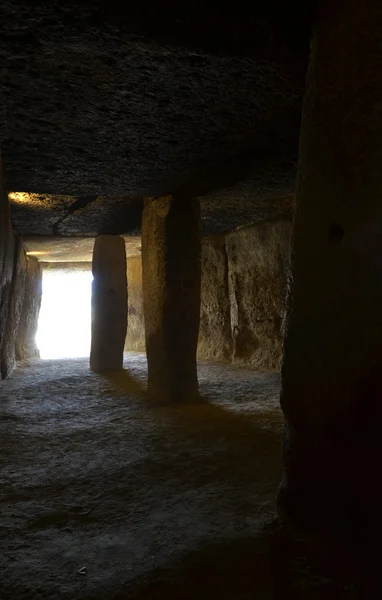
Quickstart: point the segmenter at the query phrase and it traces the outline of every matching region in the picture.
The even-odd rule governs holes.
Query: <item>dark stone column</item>
[[[1,352],[1,373],[3,378],[9,377],[16,365],[16,343],[26,291],[27,263],[25,252],[21,237],[14,234],[14,246],[15,248],[13,260],[13,268],[12,281],[9,292],[8,303],[7,319]]]
[[[90,360],[90,368],[97,372],[103,372],[119,370],[123,369],[123,355],[127,324],[127,289],[126,266],[126,255],[124,239],[118,236],[110,235],[101,235],[96,238],[94,246],[92,268],[94,280],[92,286],[92,336]]]
[[[380,479],[382,456],[382,71],[382,13],[380,0],[359,1],[327,0],[322,2],[312,46],[307,91],[303,112],[292,262],[292,276],[288,304],[283,372],[282,406],[287,420],[284,448],[285,476],[279,494],[280,513],[284,520],[303,534],[335,563],[372,564],[380,556],[382,490]]]
[[[200,283],[201,275],[200,258],[201,250],[200,205],[195,199],[167,197],[146,200],[143,215],[142,230],[143,293],[149,394],[160,402],[177,402],[192,401],[198,398],[198,388],[196,358],[200,313]]]
[[[9,375],[11,370],[6,363],[5,356],[5,340],[7,336],[9,303],[9,299],[12,283],[15,248],[15,240],[11,225],[9,204],[7,195],[4,188],[3,181],[3,175],[1,153],[0,154],[0,379]]]

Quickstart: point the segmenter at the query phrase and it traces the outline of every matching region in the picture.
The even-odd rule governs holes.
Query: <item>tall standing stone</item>
[[[194,199],[167,196],[155,199],[151,198],[146,199],[142,225],[143,294],[149,394],[160,402],[175,402],[194,401],[198,396],[198,387],[196,358],[200,313],[201,247],[200,204]]]
[[[380,0],[361,2],[354,0],[325,0],[321,4],[312,45],[306,97],[303,111],[292,261],[292,275],[289,295],[282,379],[282,407],[287,421],[284,446],[285,475],[279,494],[280,513],[284,520],[309,539],[335,562],[347,557],[349,563],[375,565],[379,556],[382,530],[382,489],[380,483],[382,456],[382,95],[382,13]]]
[[[94,246],[92,268],[93,275],[92,292],[92,335],[90,361],[90,368],[97,372],[103,372],[121,370],[123,366],[123,355],[127,326],[127,290],[125,242],[120,236],[108,235],[101,235],[96,238]]]
[[[12,280],[8,296],[8,302],[7,319],[3,339],[1,351],[1,373],[3,378],[9,377],[16,365],[16,342],[19,330],[21,318],[27,286],[27,260],[21,237],[15,234],[14,237],[14,244],[13,269]]]
[[[5,340],[7,336],[9,303],[9,297],[12,285],[14,259],[15,253],[15,238],[12,230],[10,216],[10,210],[8,198],[4,188],[2,161],[0,152],[0,379],[9,375],[11,368],[6,363],[5,357],[3,354],[3,346],[5,351]]]

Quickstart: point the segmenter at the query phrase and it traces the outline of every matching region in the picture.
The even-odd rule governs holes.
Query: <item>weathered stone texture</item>
[[[233,362],[259,369],[279,369],[281,364],[283,335],[282,328],[290,249],[290,240],[292,224],[289,219],[279,221],[270,221],[237,230],[227,236],[226,243],[228,257],[229,287],[232,332],[233,340]]]
[[[16,361],[27,360],[39,357],[39,351],[36,344],[35,337],[37,332],[39,312],[40,311],[42,292],[42,271],[39,263],[35,258],[28,257],[26,261],[25,286],[19,324],[15,345]]]
[[[290,251],[291,219],[263,223],[233,232],[227,236],[212,236],[202,238],[200,323],[197,354],[198,359],[225,360],[259,369],[279,369],[282,355],[282,328]],[[128,259],[129,305],[129,324],[125,350],[145,351],[144,322],[142,308],[142,273],[141,258]]]
[[[40,273],[38,265],[33,270],[29,268],[21,237],[14,234],[11,225],[8,199],[3,188],[1,158],[0,159],[0,379],[10,376],[15,366],[16,361],[33,356],[38,354],[34,341],[41,298],[41,274],[38,279],[40,283],[36,285],[36,276],[31,273]]]
[[[232,339],[230,323],[230,313],[228,287],[228,267],[224,236],[212,236],[202,238],[200,323],[197,354],[199,359],[224,360],[231,360],[232,348]],[[127,272],[129,295],[129,319],[125,350],[145,352],[145,338],[142,289],[142,258],[138,257],[132,257],[127,260]]]
[[[1,157],[0,155],[0,362],[3,363],[3,348],[6,335],[7,324],[9,304],[9,297],[12,284],[14,254],[15,242],[10,220],[9,203],[3,187],[3,175]],[[9,374],[8,369],[1,367],[0,372],[0,379]]]
[[[94,246],[92,267],[94,279],[92,285],[92,336],[90,360],[90,368],[98,372],[120,370],[123,364],[123,353],[127,327],[127,289],[125,244],[122,237],[109,235],[103,235],[96,238]]]
[[[92,271],[92,261],[80,261],[70,262],[72,261],[64,262],[53,262],[39,261],[42,269],[45,272],[63,272],[71,274],[74,273],[84,273]]]
[[[232,340],[230,318],[230,303],[228,287],[228,262],[225,241],[225,236],[203,237],[202,244],[200,324],[198,346],[198,358],[216,360],[231,360],[232,350]]]
[[[159,402],[181,402],[195,399],[198,395],[196,356],[199,325],[200,301],[200,205],[196,200],[184,198],[179,200],[171,196],[154,199],[148,199],[143,213],[142,231],[143,291],[149,394]]]
[[[330,552],[338,568],[339,557],[352,556],[353,565],[363,564],[380,581],[380,543],[382,532],[380,471],[382,456],[381,427],[382,415],[382,199],[381,195],[382,125],[382,91],[381,48],[382,14],[380,0],[366,2],[322,2],[312,48],[301,134],[298,186],[292,257],[291,283],[288,301],[281,401],[287,422],[284,446],[285,474],[279,497],[280,515],[308,538],[323,557]],[[363,594],[363,598],[380,597],[380,594]]]
[[[128,326],[125,346],[125,350],[141,352],[145,352],[145,334],[144,323],[142,285],[142,260],[141,256],[127,258],[128,301]]]
[[[26,288],[27,261],[21,237],[14,235],[14,251],[12,281],[9,289],[7,317],[1,351],[1,369],[2,377],[4,378],[10,375],[16,364],[16,342],[24,300]]]
[[[309,29],[304,24],[305,49],[296,51],[296,13],[300,24],[303,0],[298,0],[298,9],[287,4],[283,26],[289,21],[290,42],[271,22],[284,4],[278,0],[261,0],[262,10],[249,6],[243,18],[242,3],[225,14],[216,11],[216,3],[176,2],[139,2],[139,10],[130,3],[78,0],[62,3],[18,0],[1,2],[0,53],[7,76],[0,77],[0,137],[3,141],[7,172],[7,187],[14,191],[65,192],[82,197],[104,193],[113,204],[113,197],[123,195],[133,197],[173,190],[175,184],[185,193],[204,195],[209,191],[226,188],[231,197],[241,197],[232,187],[236,182],[245,180],[246,191],[253,201],[294,191],[299,128],[306,59],[309,45]],[[98,230],[91,226],[92,216],[86,209],[84,220],[78,213],[78,224],[64,220],[65,226],[78,234]],[[120,233],[119,209],[106,207],[113,229],[99,229],[99,233]],[[34,213],[25,211],[28,221],[34,219]]]

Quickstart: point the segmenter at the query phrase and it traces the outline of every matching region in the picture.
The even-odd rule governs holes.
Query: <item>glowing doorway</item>
[[[42,359],[69,358],[89,356],[91,339],[91,289],[92,275],[91,271],[51,271],[45,270],[43,274],[42,289],[43,293],[36,340]]]

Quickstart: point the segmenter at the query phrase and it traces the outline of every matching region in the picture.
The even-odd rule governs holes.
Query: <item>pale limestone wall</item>
[[[203,359],[230,361],[232,354],[232,341],[230,319],[230,303],[228,287],[228,262],[224,235],[203,238],[202,245],[202,265],[200,323],[198,346],[198,358]]]
[[[228,276],[233,344],[233,362],[239,364],[262,370],[279,369],[281,365],[283,336],[282,329],[289,262],[292,224],[291,220],[266,221],[252,226],[239,229],[229,234],[226,239],[226,244],[228,259]]]
[[[200,325],[198,347],[198,359],[225,361],[261,370],[280,369],[282,354],[282,328],[289,261],[292,224],[291,219],[264,222],[236,230],[225,236],[204,237],[202,241],[202,270]],[[142,300],[142,275],[141,256],[127,259],[127,271],[129,294],[129,322],[125,350],[145,351],[145,339]]]
[[[145,352],[145,337],[143,307],[142,286],[142,260],[140,255],[127,258],[128,301],[128,327],[125,345],[125,350],[140,352]]]
[[[230,310],[228,288],[228,264],[224,236],[203,237],[202,244],[202,263],[201,302],[200,322],[198,346],[198,358],[213,360],[231,360],[232,350],[230,319]],[[141,256],[127,258],[128,298],[128,307],[129,315],[125,351],[145,352],[145,339],[142,292],[142,265]]]

